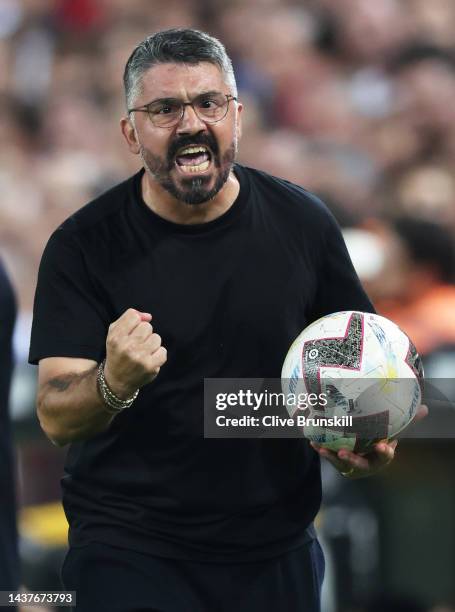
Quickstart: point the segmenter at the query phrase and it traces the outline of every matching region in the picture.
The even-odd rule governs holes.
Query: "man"
[[[64,586],[77,591],[79,610],[191,612],[293,610],[318,611],[324,561],[312,527],[321,496],[319,456],[304,440],[224,440],[203,438],[203,381],[205,377],[278,377],[289,344],[307,324],[322,315],[342,309],[372,310],[358,281],[335,222],[322,204],[302,188],[234,163],[241,126],[242,105],[238,100],[232,65],[220,41],[196,30],[168,30],[149,37],[135,49],[127,63],[124,79],[128,112],[120,124],[130,152],[140,156],[145,169],[78,211],[53,234],[43,255],[36,294],[30,361],[39,364],[38,416],[45,432],[57,445],[71,444],[63,480],[64,504],[70,527],[70,550],[63,568]],[[369,458],[320,450],[343,472],[353,477],[370,474],[392,460],[394,445],[381,444]]]
[[[16,305],[12,287],[0,261],[0,415],[0,560],[0,590],[7,591],[13,591],[19,589],[19,563],[17,545],[16,510],[15,499],[14,468],[10,422],[8,408],[10,386],[13,366],[12,349],[12,337],[16,313]]]

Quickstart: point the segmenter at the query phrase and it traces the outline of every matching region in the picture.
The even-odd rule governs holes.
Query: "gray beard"
[[[237,151],[237,142],[233,141],[231,145],[225,153],[220,161],[218,156],[214,157],[213,162],[218,171],[215,184],[210,190],[207,185],[211,177],[200,176],[192,178],[192,177],[180,179],[185,188],[180,188],[170,175],[170,167],[160,158],[152,154],[141,146],[140,153],[143,164],[146,170],[158,184],[175,198],[189,205],[198,205],[209,201],[215,197],[227,182],[235,160]]]

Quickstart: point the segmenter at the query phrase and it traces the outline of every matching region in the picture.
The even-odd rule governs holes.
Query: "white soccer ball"
[[[408,336],[393,322],[379,315],[354,311],[343,311],[326,316],[309,325],[296,339],[289,349],[282,368],[282,390],[285,395],[301,398],[299,402],[287,403],[288,414],[296,420],[298,415],[304,437],[334,451],[346,448],[355,452],[367,452],[376,442],[393,438],[408,425],[415,415],[420,404],[423,386],[423,369],[420,357]],[[305,398],[314,393],[321,398],[316,405],[309,406]]]

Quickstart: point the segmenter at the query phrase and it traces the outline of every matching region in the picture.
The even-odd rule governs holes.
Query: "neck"
[[[222,188],[212,200],[196,205],[190,205],[178,200],[152,179],[146,169],[143,176],[141,185],[143,200],[151,210],[161,217],[169,221],[180,224],[188,225],[206,223],[214,220],[226,212],[232,205],[238,196],[240,188],[239,183],[232,170],[228,179]]]

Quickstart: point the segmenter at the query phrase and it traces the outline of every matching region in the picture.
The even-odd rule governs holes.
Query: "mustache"
[[[199,145],[208,147],[212,152],[216,160],[219,152],[217,142],[211,134],[202,134],[183,136],[176,139],[170,144],[167,155],[169,164],[172,165],[178,151],[185,146],[194,145]]]

